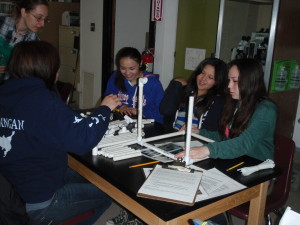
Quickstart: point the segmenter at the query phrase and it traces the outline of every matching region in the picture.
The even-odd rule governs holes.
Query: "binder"
[[[203,173],[202,171],[197,171],[191,170],[190,172],[186,172],[164,168],[159,165],[157,165],[153,170],[139,190],[136,196],[140,197],[163,201],[192,206],[195,202],[198,191]]]

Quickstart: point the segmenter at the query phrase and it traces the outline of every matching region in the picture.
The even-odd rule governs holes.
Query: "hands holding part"
[[[191,132],[194,133],[199,134],[200,132],[200,131],[197,127],[193,126],[192,125],[192,129]],[[179,131],[183,131],[186,130],[187,127],[185,123],[179,130]]]
[[[126,105],[124,105],[120,107],[120,113],[123,114],[131,116],[132,115],[137,115],[137,110],[138,109],[129,107]]]
[[[121,103],[118,97],[117,96],[117,95],[110,94],[110,95],[105,96],[101,103],[101,105],[105,105],[107,106],[112,110],[118,106],[122,104]]]
[[[190,159],[199,159],[204,158],[210,155],[210,153],[208,147],[204,146],[199,146],[201,147],[194,147],[190,148],[190,156],[189,154]],[[175,158],[184,158],[185,156],[185,151],[183,151],[175,155]]]

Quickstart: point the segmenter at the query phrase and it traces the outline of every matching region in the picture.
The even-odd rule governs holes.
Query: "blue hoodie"
[[[143,92],[143,115],[148,119],[153,119],[159,123],[163,123],[163,118],[162,114],[160,114],[159,110],[159,106],[164,94],[163,88],[159,80],[157,75],[151,74],[153,73],[144,72],[144,77],[148,77],[148,82],[144,85]],[[123,92],[116,86],[115,81],[115,77],[117,76],[117,72],[114,72],[111,76],[108,82],[106,90],[104,94],[105,96],[111,94],[119,95],[118,96],[123,105],[127,105],[129,107],[133,108],[137,108],[137,93],[138,95],[137,85],[132,86],[129,80],[124,79],[124,83],[127,91]]]
[[[13,185],[23,200],[27,203],[38,203],[51,199],[54,193],[64,185],[64,178],[67,167],[67,153],[72,152],[78,154],[84,154],[92,150],[102,138],[107,129],[111,111],[109,107],[105,106],[101,106],[94,111],[92,117],[84,118],[72,110],[60,99],[56,93],[46,88],[45,84],[41,79],[31,77],[19,79],[14,78],[7,81],[0,86],[0,173],[6,177]]]

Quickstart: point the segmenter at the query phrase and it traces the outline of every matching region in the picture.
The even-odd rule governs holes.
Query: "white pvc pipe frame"
[[[131,145],[136,143],[144,147],[146,147],[159,153],[175,160],[177,160],[176,159],[173,154],[171,154],[155,146],[148,143],[149,142],[168,138],[183,135],[187,134],[186,135],[186,152],[185,159],[186,165],[188,165],[193,161],[190,161],[189,156],[191,137],[192,136],[200,140],[202,140],[206,142],[214,142],[214,141],[205,137],[191,132],[192,124],[193,111],[194,101],[194,97],[190,97],[189,100],[188,122],[187,127],[187,132],[185,131],[174,132],[172,133],[156,136],[144,139],[142,137],[142,117],[143,95],[143,88],[144,84],[146,84],[148,80],[147,78],[140,78],[138,83],[139,87],[138,110],[138,122],[137,126],[138,128],[137,137],[136,141],[132,141],[129,143],[123,143],[125,147],[126,146]]]

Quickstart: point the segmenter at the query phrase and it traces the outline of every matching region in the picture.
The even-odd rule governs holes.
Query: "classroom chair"
[[[280,176],[276,178],[271,188],[266,200],[265,214],[265,219],[268,225],[272,224],[271,218],[269,214],[272,212],[281,217],[283,213],[279,210],[285,205],[289,195],[291,182],[293,162],[295,150],[295,145],[294,141],[290,138],[280,135],[275,134],[275,158],[274,160],[277,167],[281,168],[282,172]],[[249,202],[229,210],[227,213],[227,216],[230,224],[232,225],[232,220],[230,214],[247,221],[248,217],[249,207]]]
[[[72,99],[72,98],[74,87],[71,83],[61,82],[62,81],[57,81],[56,83],[57,91],[58,91],[60,95],[62,100],[68,105],[69,105]]]

